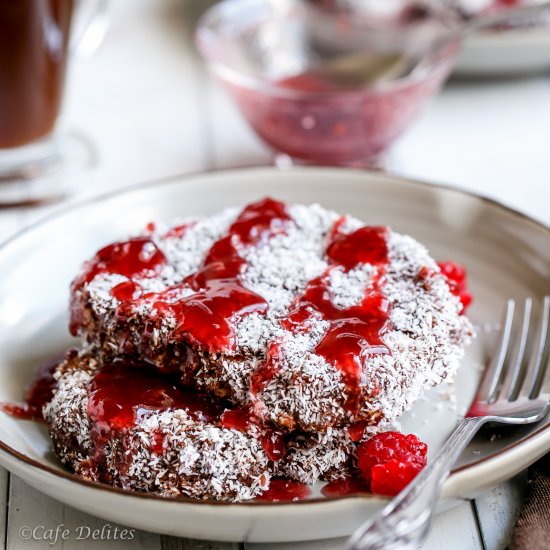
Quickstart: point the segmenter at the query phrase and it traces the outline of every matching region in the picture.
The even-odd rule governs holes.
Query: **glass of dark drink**
[[[96,16],[105,14],[105,0],[0,0],[0,204],[24,204],[47,201],[64,195],[78,176],[90,166],[94,157],[92,148],[84,138],[63,132],[59,126],[68,61],[75,43],[84,37],[88,30],[97,32],[99,27],[92,29],[91,21],[98,22]]]
[[[301,0],[228,0],[217,4],[204,14],[197,28],[196,41],[199,51],[233,97],[238,107],[257,134],[275,153],[275,160],[300,164],[342,165],[379,168],[385,166],[385,153],[406,130],[441,87],[453,66],[458,43],[441,41],[441,48],[429,48],[447,35],[454,22],[452,12],[431,13],[422,9],[418,2],[407,0],[387,2],[383,0],[354,2]]]

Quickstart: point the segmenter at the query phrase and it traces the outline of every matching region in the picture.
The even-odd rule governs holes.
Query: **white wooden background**
[[[111,5],[111,26],[105,41],[92,58],[75,60],[68,88],[66,118],[68,126],[86,132],[98,148],[100,164],[75,195],[76,199],[134,183],[187,172],[249,164],[269,164],[272,158],[268,150],[254,137],[221,89],[208,75],[192,48],[192,29],[197,11],[205,7],[207,0],[118,0]],[[550,224],[550,75],[541,75],[523,79],[478,82],[452,81],[416,125],[396,146],[389,168],[395,172],[416,178],[451,183],[491,196]],[[343,540],[283,545],[226,544],[194,541],[138,532],[134,540],[104,542],[72,539],[50,546],[47,541],[25,541],[18,535],[22,526],[54,528],[60,523],[72,529],[80,525],[100,528],[105,522],[67,507],[29,488],[23,481],[0,469],[0,502],[6,502],[5,512],[0,511],[0,545],[10,550],[33,548],[77,549],[102,548],[162,550],[247,548],[251,550],[328,549],[342,548]],[[525,473],[438,517],[424,550],[504,549],[526,490]],[[41,209],[0,211],[0,241],[52,210],[57,206]]]

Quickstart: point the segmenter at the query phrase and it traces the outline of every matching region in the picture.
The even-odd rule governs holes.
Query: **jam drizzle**
[[[185,409],[194,419],[209,422],[215,420],[224,409],[223,404],[214,402],[212,399],[182,387],[177,376],[161,373],[144,363],[127,359],[117,359],[104,365],[94,376],[88,388],[88,414],[93,424],[106,431],[131,429],[143,415],[151,411],[163,411],[171,409]]]
[[[167,261],[163,253],[149,237],[138,237],[127,241],[110,244],[98,251],[93,259],[85,263],[81,273],[72,283],[71,289],[73,293],[92,281],[100,273],[117,274],[127,277],[132,284],[132,278],[139,276],[143,278],[156,276]],[[70,312],[70,331],[73,336],[77,336],[79,328],[82,324],[81,311],[79,304],[75,303]],[[129,294],[125,293],[121,297],[127,298]]]
[[[254,415],[250,408],[244,407],[245,408],[228,409],[220,416],[220,423],[223,427],[236,430],[254,435],[259,438],[263,448],[269,459],[276,461],[282,459],[286,453],[286,445],[282,433],[265,425],[258,417]]]
[[[218,424],[225,428],[231,428],[248,433],[259,440],[269,458],[274,461],[281,459],[287,450],[281,433],[264,425],[249,409],[228,409],[226,403],[200,394],[182,385],[178,376],[164,373],[144,363],[127,359],[117,359],[105,365],[93,378],[88,389],[88,415],[93,426],[92,435],[96,451],[92,460],[101,463],[104,446],[113,433],[117,434],[132,429],[144,414],[151,412],[159,412],[172,409],[183,409],[196,420]],[[155,436],[150,444],[151,449],[158,453],[162,453],[163,437],[160,433]]]
[[[147,277],[155,276],[161,267],[166,264],[166,258],[162,252],[149,237],[137,237],[127,241],[110,244],[97,252],[94,258],[85,264],[81,274],[73,283],[73,288],[79,288],[90,282],[100,273],[118,274],[131,279],[136,276]]]
[[[234,318],[255,312],[264,313],[267,309],[267,303],[261,296],[242,287],[236,278],[207,281],[203,289],[185,298],[172,302],[165,300],[166,294],[161,294],[154,297],[153,307],[161,317],[170,316],[176,318],[176,327],[172,330],[171,339],[175,341],[184,339],[192,344],[196,343],[211,353],[234,350],[236,345],[231,322]]]
[[[467,309],[470,305],[473,299],[472,294],[468,291],[467,282],[467,273],[465,267],[456,262],[450,261],[445,261],[437,263],[443,275],[446,279],[452,294],[458,297],[462,305],[461,314],[464,314]]]
[[[359,421],[348,426],[347,431],[348,429],[348,434],[350,438],[353,442],[360,442],[364,436],[365,430],[369,423],[365,421]]]
[[[241,275],[246,266],[246,260],[238,253],[243,246],[260,243],[262,239],[284,231],[290,218],[283,203],[268,198],[245,207],[225,236],[213,244],[208,252],[200,269],[186,278],[181,284],[170,288],[163,292],[145,294],[142,299],[152,301],[152,309],[157,311],[157,321],[168,316],[176,318],[176,325],[170,337],[175,341],[186,340],[190,343],[199,345],[211,353],[234,351],[236,344],[230,320],[255,312],[264,313],[269,309],[266,300],[259,295],[245,288],[241,281]],[[195,291],[189,296],[176,300],[169,298],[181,288]],[[124,315],[128,304],[119,309],[119,315]]]
[[[145,363],[128,359],[117,359],[107,363],[95,374],[88,387],[88,399],[87,410],[91,426],[90,434],[93,444],[93,449],[83,467],[89,471],[91,476],[95,476],[97,472],[105,470],[105,452],[106,446],[113,435],[120,435],[132,429],[144,415],[150,412],[159,412],[175,409],[183,409],[196,420],[210,422],[218,418],[224,408],[223,404],[181,386],[179,379],[176,375],[162,373]],[[150,450],[158,454],[163,454],[164,437],[161,431],[152,433],[152,439],[148,443]],[[124,469],[125,465],[120,463],[119,468]]]
[[[303,294],[295,302],[292,310],[288,316],[280,321],[283,327],[294,332],[307,331],[308,322],[315,316],[330,322],[330,326],[322,339],[315,348],[315,353],[323,357],[341,371],[343,380],[347,387],[346,408],[352,412],[357,410],[361,388],[362,360],[367,355],[390,354],[389,350],[383,340],[383,335],[387,331],[391,304],[381,291],[381,283],[388,261],[387,237],[388,229],[384,227],[374,227],[366,226],[348,234],[340,233],[344,218],[336,221],[326,249],[326,257],[330,265],[327,271],[319,277],[309,282]],[[359,304],[345,308],[336,307],[330,299],[329,278],[330,270],[341,267],[348,271],[366,262],[376,267],[376,273]],[[273,378],[280,367],[279,351],[280,343],[274,343],[269,347],[265,364],[252,376],[251,387],[253,393],[258,393],[269,380]]]
[[[182,238],[185,234],[189,228],[191,228],[194,224],[194,222],[184,223],[173,227],[164,233],[163,238]]]
[[[113,297],[122,302],[128,302],[135,299],[139,297],[141,291],[141,287],[138,283],[129,280],[120,283],[111,289],[111,293]]]

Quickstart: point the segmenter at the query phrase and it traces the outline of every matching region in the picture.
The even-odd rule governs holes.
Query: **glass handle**
[[[72,28],[70,42],[70,50],[72,54],[76,54],[82,57],[90,57],[100,45],[106,33],[109,21],[108,12],[108,8],[109,4],[108,0],[75,0]]]

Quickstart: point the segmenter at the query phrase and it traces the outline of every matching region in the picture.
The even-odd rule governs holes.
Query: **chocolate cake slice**
[[[71,288],[71,331],[109,357],[136,356],[167,372],[179,372],[186,384],[250,410],[259,418],[283,430],[331,434],[352,425],[355,431],[392,421],[419,398],[424,389],[453,377],[472,329],[443,273],[421,244],[386,227],[373,227],[349,216],[341,216],[318,205],[289,205],[267,198],[240,210],[231,208],[211,217],[188,219],[172,228],[150,224],[141,236],[107,246],[86,262]]]

